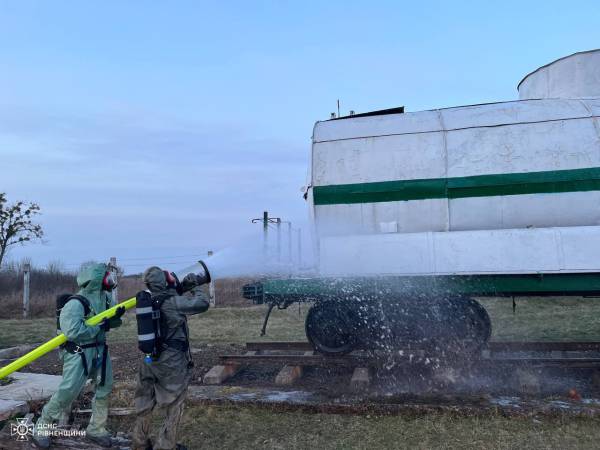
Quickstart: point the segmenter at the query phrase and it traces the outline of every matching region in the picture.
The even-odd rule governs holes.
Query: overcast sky
[[[297,224],[307,220],[307,210],[299,190],[306,180],[313,122],[327,118],[340,98],[343,114],[352,109],[359,112],[405,105],[408,111],[517,98],[516,84],[528,72],[559,57],[600,46],[600,10],[597,1],[484,2],[276,1],[269,2],[31,1],[0,1],[0,192],[6,192],[9,199],[39,202],[47,242],[13,250],[11,258],[31,257],[39,266],[58,259],[72,269],[82,261],[116,256],[129,271],[140,271],[151,262],[182,265],[209,249],[221,249],[254,232],[249,220],[266,209]]]

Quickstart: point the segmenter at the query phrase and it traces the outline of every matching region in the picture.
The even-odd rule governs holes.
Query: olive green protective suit
[[[113,377],[110,356],[106,361],[106,376],[104,385],[100,386],[101,367],[104,344],[96,347],[83,349],[86,358],[88,376],[85,376],[81,355],[68,353],[64,349],[60,351],[60,356],[63,362],[63,377],[58,389],[43,409],[41,416],[36,425],[49,424],[59,420],[63,413],[70,411],[71,404],[81,392],[88,378],[92,380],[95,394],[92,404],[92,415],[86,431],[87,435],[100,437],[111,435],[106,429],[110,393],[113,385]],[[86,319],[104,311],[114,305],[111,293],[102,289],[102,281],[108,269],[106,264],[92,264],[83,268],[77,277],[77,283],[80,289],[77,294],[83,296],[89,301],[91,310],[88,316],[84,315],[84,308],[80,301],[75,299],[69,300],[61,311],[59,319],[61,330],[69,340],[79,345],[105,342],[105,332],[98,326],[90,326],[85,324]],[[112,318],[111,323],[111,328],[121,326],[121,319]]]
[[[169,347],[169,342],[174,341],[188,342],[188,333],[186,316],[205,312],[209,307],[209,303],[204,293],[197,287],[191,290],[191,296],[179,296],[175,289],[168,288],[165,274],[159,267],[150,267],[144,274],[144,281],[153,295],[166,293],[171,295],[163,302],[160,310],[161,316],[168,330],[166,334],[166,347],[162,351],[158,360],[149,363],[142,361],[139,370],[135,395],[136,421],[133,436],[132,449],[146,449],[151,446],[154,450],[171,449],[176,448],[177,429],[183,413],[184,402],[191,375],[192,362],[190,352]],[[155,407],[164,411],[165,418],[157,432],[153,443],[151,437],[152,413]]]

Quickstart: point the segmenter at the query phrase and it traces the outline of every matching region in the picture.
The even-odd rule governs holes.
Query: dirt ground
[[[570,388],[587,397],[600,397],[600,384],[592,382],[595,373],[589,369],[556,369],[530,370],[526,367],[521,369],[511,366],[477,370],[457,367],[442,367],[434,369],[416,365],[407,367],[400,367],[387,371],[377,371],[373,380],[373,387],[367,393],[371,399],[385,398],[389,401],[407,399],[452,396],[474,397],[501,396],[517,396],[522,393],[518,378],[515,374],[515,369],[535,373],[539,383],[538,397],[568,398]],[[315,368],[305,368],[302,377],[295,382],[292,388],[310,391],[332,398],[344,396],[352,392],[350,386],[351,368]],[[228,354],[241,354],[245,352],[244,344],[200,344],[192,347],[194,366],[191,385],[202,385],[202,377],[214,366],[220,364],[218,356]],[[133,343],[114,343],[110,347],[114,375],[117,385],[130,386],[135,383],[138,365],[143,363],[141,354]],[[249,365],[241,370],[224,384],[248,387],[272,387],[281,365]],[[57,350],[35,361],[25,369],[31,372],[60,375],[62,370]]]
[[[142,362],[142,355],[135,343],[116,343],[109,346],[113,367],[114,379],[120,382],[134,382],[137,372],[138,364]],[[193,357],[195,365],[193,369],[193,379],[196,383],[210,368],[218,363],[218,355],[229,353],[237,354],[243,352],[243,346],[236,344],[206,344],[193,348]],[[54,351],[37,360],[27,367],[27,371],[38,373],[42,373],[60,375],[62,371],[62,366],[59,359],[58,352]]]
[[[327,412],[245,404],[207,404],[190,399],[180,430],[181,441],[191,448],[265,448],[269,449],[306,448],[343,449],[392,448],[561,448],[594,448],[600,439],[600,418],[568,414],[539,415],[526,413],[509,417],[504,412],[460,407],[466,396],[442,395],[434,389],[429,397],[422,396],[420,401],[457,406],[453,410],[437,411],[425,408],[406,413],[382,414],[373,406],[380,402],[417,402],[403,382],[407,378],[399,371],[376,380],[382,390],[379,399],[375,396],[363,408],[345,412],[338,408]],[[486,306],[495,320],[494,338],[499,339],[526,339],[552,340],[563,339],[576,330],[576,339],[595,340],[600,332],[600,301],[587,300],[580,304],[570,301],[547,304],[545,300],[533,300],[529,303],[518,303],[516,316],[509,302],[496,302]],[[220,354],[243,353],[243,342],[260,340],[258,332],[264,311],[263,307],[217,309],[192,319],[190,323],[194,362],[193,386],[201,386],[201,378],[217,361]],[[116,382],[112,402],[114,408],[132,407],[137,366],[142,358],[135,341],[135,319],[128,313],[124,327],[111,333],[110,344]],[[0,320],[0,345],[5,346],[44,340],[54,333],[52,319],[39,319],[30,321]],[[312,369],[292,388],[325,394],[332,398],[346,395],[350,376],[349,370]],[[268,329],[267,340],[297,340],[303,338],[304,308],[275,312]],[[279,367],[252,367],[242,371],[227,383],[231,386],[262,387],[271,386]],[[62,367],[55,351],[29,365],[26,370],[60,375]],[[127,433],[132,429],[133,416],[111,416],[110,423],[112,430]],[[82,396],[74,407],[78,409],[90,408],[90,393]],[[501,389],[509,389],[510,372],[494,381]],[[553,395],[560,401],[566,398],[566,390],[561,385]],[[77,413],[74,423],[84,426],[89,416]],[[478,394],[476,388],[468,394],[470,403],[477,402]],[[581,387],[582,394],[593,395],[600,393]],[[489,387],[479,377],[481,394]],[[583,374],[577,380],[590,380],[590,374]],[[490,399],[482,394],[483,402]]]
[[[338,407],[325,413],[318,410],[297,409],[287,406],[267,407],[249,403],[243,405],[214,403],[210,404],[190,400],[181,426],[181,441],[193,449],[233,448],[256,449],[319,448],[330,449],[411,448],[426,449],[433,448],[498,449],[521,448],[559,449],[570,448],[580,449],[593,448],[600,437],[600,418],[573,416],[566,414],[539,415],[522,412],[509,416],[503,411],[494,412],[479,406],[477,395],[463,396],[441,395],[436,396],[388,395],[348,410]],[[114,343],[111,347],[116,382],[111,406],[117,408],[132,408],[137,364],[141,363],[141,356],[134,343]],[[307,373],[292,389],[320,392],[333,398],[347,394],[350,374],[347,370],[328,371],[315,369]],[[205,344],[193,346],[193,355],[195,363],[192,385],[201,385],[201,377],[217,362],[220,354],[243,353],[244,347],[239,344]],[[271,386],[278,367],[255,368],[245,369],[227,384],[233,386]],[[433,408],[414,408],[405,413],[383,413],[377,402],[445,405],[446,411],[437,411]],[[29,366],[28,370],[35,372],[60,374],[61,368],[56,353],[50,353]],[[127,435],[132,429],[134,416],[111,416],[110,423],[111,429]],[[74,404],[74,409],[90,409],[91,393],[86,393]],[[73,418],[75,426],[84,427],[90,416],[77,413]],[[394,378],[379,380],[382,387],[395,383]],[[482,403],[489,398],[481,396]]]

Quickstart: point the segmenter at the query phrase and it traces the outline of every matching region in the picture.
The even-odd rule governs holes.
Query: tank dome
[[[556,60],[539,68],[525,76],[518,86],[520,100],[550,98],[567,98],[600,97],[600,49],[579,52]]]

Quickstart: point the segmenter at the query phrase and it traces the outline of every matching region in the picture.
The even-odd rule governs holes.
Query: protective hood
[[[102,263],[94,263],[86,265],[82,268],[77,277],[77,283],[81,290],[82,289],[93,291],[98,291],[102,289],[102,281],[108,269],[107,265]]]
[[[107,300],[110,305],[111,296],[107,292],[102,290],[102,281],[108,269],[107,265],[102,263],[93,263],[83,267],[77,277],[77,283],[80,288],[78,294],[87,298],[90,302],[94,312],[99,313],[103,311],[107,308]]]
[[[143,275],[143,281],[151,292],[155,293],[165,291],[167,290],[167,283],[166,276],[162,269],[156,266],[152,266],[145,271]]]

